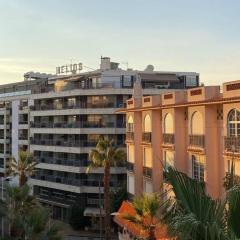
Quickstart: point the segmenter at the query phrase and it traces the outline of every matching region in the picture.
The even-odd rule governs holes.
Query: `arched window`
[[[133,124],[133,118],[131,115],[128,117],[127,126],[127,132],[133,132],[134,130],[134,126],[133,128],[134,124],[133,126],[134,122]]]
[[[171,113],[167,113],[165,116],[164,121],[164,133],[172,134],[173,132],[173,118]]]
[[[144,132],[152,132],[151,119],[149,115],[147,114],[144,119]]]
[[[194,135],[203,135],[204,133],[204,124],[202,116],[203,115],[199,112],[197,111],[193,113],[191,119],[191,134]]]
[[[228,136],[240,136],[240,112],[238,110],[234,109],[233,109],[229,112],[228,117]]]

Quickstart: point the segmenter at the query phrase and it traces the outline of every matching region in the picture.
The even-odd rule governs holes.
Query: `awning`
[[[97,217],[104,216],[105,214],[103,209],[101,209],[101,214],[100,212],[100,208],[93,208],[87,207],[89,208],[86,208],[84,212],[84,216],[86,216],[93,217],[91,216]]]
[[[122,217],[126,214],[133,215],[137,214],[136,213],[136,212],[132,204],[133,203],[131,203],[127,201],[123,201],[121,206],[114,218],[114,221],[120,226],[125,229],[134,236],[137,237],[147,238],[147,234],[141,227],[137,226],[133,223],[132,223]],[[155,235],[157,239],[158,240],[169,240],[172,239],[168,237],[167,231],[167,227],[163,225],[159,224],[158,224],[155,231]]]

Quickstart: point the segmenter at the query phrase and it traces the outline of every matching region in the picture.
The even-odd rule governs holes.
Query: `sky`
[[[194,71],[199,72],[201,81],[207,85],[220,84],[227,81],[240,79],[240,0],[234,0],[117,0],[23,0],[0,0],[0,84],[21,81],[24,73],[30,71],[54,73],[57,66],[74,62],[81,62],[85,65],[96,70],[99,66],[101,56],[108,56],[113,61],[119,62],[123,69],[127,67],[135,69],[142,70],[149,64],[154,65],[156,71]]]

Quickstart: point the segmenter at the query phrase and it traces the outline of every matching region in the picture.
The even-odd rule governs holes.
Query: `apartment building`
[[[131,199],[134,195],[138,196],[143,193],[147,193],[163,191],[168,193],[169,187],[164,180],[164,169],[170,165],[185,173],[192,178],[205,182],[207,192],[214,198],[220,198],[224,192],[223,185],[223,179],[230,170],[232,161],[235,163],[235,174],[240,176],[240,101],[240,81],[233,81],[224,83],[220,92],[220,86],[211,86],[201,87],[180,91],[171,91],[155,96],[134,97],[127,101],[127,105],[125,109],[119,110],[119,112],[125,112],[127,125],[126,134],[126,141],[128,157],[127,168],[127,174],[128,192]]]
[[[116,114],[117,109],[123,106],[127,99],[131,97],[135,80],[139,78],[141,91],[140,95],[157,95],[169,89],[182,89],[194,87],[199,85],[199,74],[192,72],[188,73],[180,72],[156,72],[150,65],[145,71],[127,70],[119,69],[118,64],[111,62],[109,58],[101,58],[100,69],[88,72],[76,73],[68,75],[50,75],[34,73],[26,73],[24,82],[0,86],[0,116],[1,138],[0,142],[1,162],[1,172],[5,171],[6,163],[10,155],[18,158],[19,149],[28,150],[33,153],[38,162],[37,171],[29,181],[33,189],[33,193],[42,203],[51,207],[54,218],[64,220],[68,219],[68,209],[73,205],[77,204],[85,208],[85,216],[99,215],[99,192],[103,194],[103,169],[93,169],[86,175],[86,169],[89,164],[89,154],[96,144],[100,136],[113,139],[118,147],[125,147],[125,114]],[[111,167],[111,187],[122,187],[126,181],[126,166]]]

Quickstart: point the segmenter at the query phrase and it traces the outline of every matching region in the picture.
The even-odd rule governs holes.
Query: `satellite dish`
[[[154,66],[150,64],[149,66],[148,64],[145,70],[146,71],[152,71],[150,72],[154,71]]]

